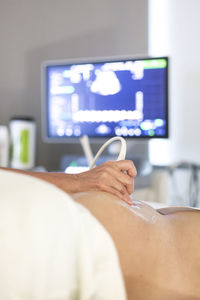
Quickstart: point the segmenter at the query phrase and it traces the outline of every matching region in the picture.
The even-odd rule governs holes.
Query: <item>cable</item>
[[[119,140],[121,143],[121,147],[120,152],[118,156],[117,161],[122,160],[124,160],[126,155],[126,142],[124,138],[120,137],[114,137],[108,140],[108,141],[104,143],[95,156],[90,166],[90,170],[91,169],[95,167],[95,164],[97,160],[102,153],[107,147],[109,145],[113,142]]]
[[[199,206],[198,205],[197,201],[199,192],[198,179],[198,166],[194,164],[191,164],[191,173],[189,186],[190,196],[190,206],[195,207]]]

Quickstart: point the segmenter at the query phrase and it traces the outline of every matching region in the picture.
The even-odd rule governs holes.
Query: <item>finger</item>
[[[127,172],[129,176],[135,177],[137,175],[137,171],[134,164],[131,160],[123,160],[115,162],[118,167],[119,168],[123,171],[126,171]]]
[[[109,186],[115,189],[123,195],[128,194],[127,188],[125,184],[119,180],[119,176],[121,172],[114,170],[113,169],[111,174],[109,174],[109,172],[102,174],[99,177],[99,179],[97,183],[98,187],[98,188],[106,190],[104,189]],[[122,175],[124,175],[123,173]],[[126,176],[128,176],[127,174]]]
[[[109,186],[107,186],[104,191],[112,194],[116,196],[130,205],[134,204],[133,203],[133,201],[128,194],[126,194],[124,195],[114,188],[113,188]]]
[[[109,181],[112,178],[117,181],[120,185],[121,188],[125,186],[126,190],[129,194],[132,194],[133,192],[133,177],[131,177],[123,172],[118,168],[110,166],[110,167],[111,168],[107,167],[107,174],[111,175],[110,176]]]
[[[126,170],[121,168],[120,166],[115,163],[120,163],[118,162],[107,162],[103,165],[101,165],[105,173],[109,174],[109,175],[117,178],[121,178],[121,181],[125,184],[131,184],[132,182],[132,177],[134,176],[131,176],[125,172]]]
[[[130,188],[129,191],[126,186],[122,183],[119,181],[117,179],[113,185],[109,185],[113,188],[116,189],[123,195],[129,197],[129,195],[133,193],[130,193],[130,192]]]
[[[128,175],[122,172],[121,171],[118,177],[118,179],[124,186],[125,184],[128,193],[131,194],[132,194],[134,189],[133,188],[133,177],[131,177]]]
[[[128,176],[127,174],[123,174],[119,169],[119,168],[114,167],[113,169],[113,164],[107,162],[104,166],[100,167],[100,166],[96,168],[91,171],[88,171],[84,173],[82,173],[78,176],[84,176],[86,180],[87,179],[85,183],[88,188],[96,188],[100,190],[105,190],[105,186],[110,186],[117,190],[124,195],[130,193],[132,193],[133,189],[132,188],[132,177]]]
[[[99,179],[96,186],[99,190],[102,190],[107,191],[109,187],[115,190],[122,195],[123,195],[123,199],[130,201],[129,193],[130,195],[133,191],[133,179],[127,175],[122,173],[120,170],[120,172],[113,169],[112,170],[111,174],[109,174],[110,170],[108,167],[106,175],[105,173],[104,173],[99,176]],[[122,179],[122,183],[119,179],[119,176],[121,176],[129,179],[129,182],[131,182],[131,185],[127,188]],[[116,176],[115,174],[116,172]]]

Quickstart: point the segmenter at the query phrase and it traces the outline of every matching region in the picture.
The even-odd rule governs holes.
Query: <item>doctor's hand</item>
[[[132,204],[132,201],[130,197],[134,190],[134,178],[137,173],[136,169],[132,161],[128,160],[123,160],[119,161],[112,162],[110,161],[105,163],[90,170],[76,175],[78,187],[77,187],[79,191],[97,190],[107,192],[117,196],[121,199],[130,204]]]
[[[117,196],[121,199],[130,204],[132,204],[132,201],[130,197],[134,190],[134,178],[137,174],[136,169],[132,161],[128,160],[122,160],[113,162],[109,161],[88,171],[78,174],[74,174],[43,172],[35,172],[18,170],[12,169],[12,171],[29,175],[33,176],[51,183],[55,185],[64,191],[68,193],[75,193],[89,191],[102,191],[110,193]]]

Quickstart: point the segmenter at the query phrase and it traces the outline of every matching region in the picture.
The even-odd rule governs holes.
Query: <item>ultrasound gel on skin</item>
[[[30,117],[23,117],[19,116],[21,117],[13,117],[10,122],[9,127],[10,127],[11,149],[11,159],[10,164],[11,168],[22,169],[26,170],[28,169],[32,169],[35,165],[35,145],[36,131],[36,127],[34,119]]]

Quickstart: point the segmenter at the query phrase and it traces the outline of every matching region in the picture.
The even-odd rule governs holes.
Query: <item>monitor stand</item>
[[[90,138],[86,135],[83,135],[80,139],[80,143],[82,147],[84,154],[88,164],[88,166],[89,168],[92,164],[94,158],[90,144],[89,139]]]

